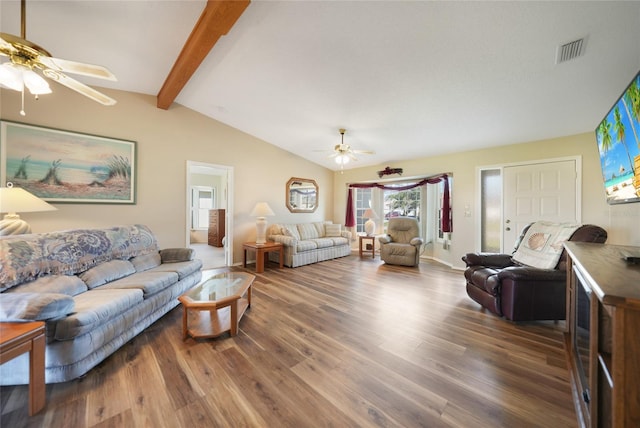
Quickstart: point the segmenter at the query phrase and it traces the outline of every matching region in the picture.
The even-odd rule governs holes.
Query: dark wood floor
[[[485,312],[465,295],[463,274],[433,262],[422,262],[419,268],[392,267],[375,260],[349,257],[293,269],[280,270],[271,265],[254,283],[253,304],[242,320],[238,336],[198,341],[181,339],[181,307],[176,308],[81,379],[47,386],[47,408],[32,418],[27,417],[27,386],[1,387],[1,427],[193,427],[204,426],[301,427],[573,427],[577,425],[573,407],[560,326],[553,323],[512,324]]]

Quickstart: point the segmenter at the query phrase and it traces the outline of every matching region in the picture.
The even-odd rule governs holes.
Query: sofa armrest
[[[561,270],[553,269],[541,269],[533,267],[523,266],[512,266],[501,270],[498,274],[498,277],[500,281],[507,279],[514,281],[527,282],[540,282],[549,281],[556,282],[558,281],[562,282],[566,280],[566,272]]]
[[[28,320],[32,321],[34,320],[43,321],[63,317],[73,312],[75,308],[75,302],[73,297],[65,294],[49,293],[15,292],[17,293],[0,293],[0,322],[18,322]]]
[[[510,266],[514,266],[510,254],[491,253],[468,253],[461,259],[466,263],[467,267],[474,266],[483,266],[503,268]]]
[[[269,235],[269,240],[283,244],[283,246],[292,247],[296,247],[298,240],[295,238],[290,236],[282,235]]]
[[[347,230],[342,230],[341,232],[341,236],[348,239],[350,241],[352,236],[351,232]]]
[[[378,239],[381,244],[387,244],[393,241],[389,235],[381,235],[377,237],[379,238]]]
[[[160,250],[161,263],[171,263],[189,261],[193,260],[195,256],[195,251],[190,248],[169,248]]]
[[[416,237],[411,239],[410,244],[417,247],[421,246],[423,243],[424,242],[422,238],[418,237]]]

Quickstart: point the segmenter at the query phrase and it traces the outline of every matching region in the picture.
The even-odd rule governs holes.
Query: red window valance
[[[394,190],[399,191],[408,190],[428,184],[436,184],[444,180],[444,187],[442,209],[442,223],[441,227],[443,232],[452,232],[452,228],[450,202],[449,182],[447,173],[439,175],[425,178],[416,183],[400,186],[391,185],[388,183],[355,183],[349,184],[347,199],[347,209],[345,223],[345,227],[355,227],[356,223],[354,216],[352,189],[357,188],[378,188],[384,190]]]

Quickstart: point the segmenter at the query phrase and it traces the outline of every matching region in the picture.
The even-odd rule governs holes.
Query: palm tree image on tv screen
[[[640,202],[640,71],[631,82],[596,129],[596,134],[607,201],[611,204],[631,202]]]

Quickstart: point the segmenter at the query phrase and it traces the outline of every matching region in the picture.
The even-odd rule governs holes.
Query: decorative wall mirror
[[[318,202],[318,186],[315,180],[293,177],[286,183],[286,194],[285,198],[287,207],[291,213],[311,213],[316,210]]]

